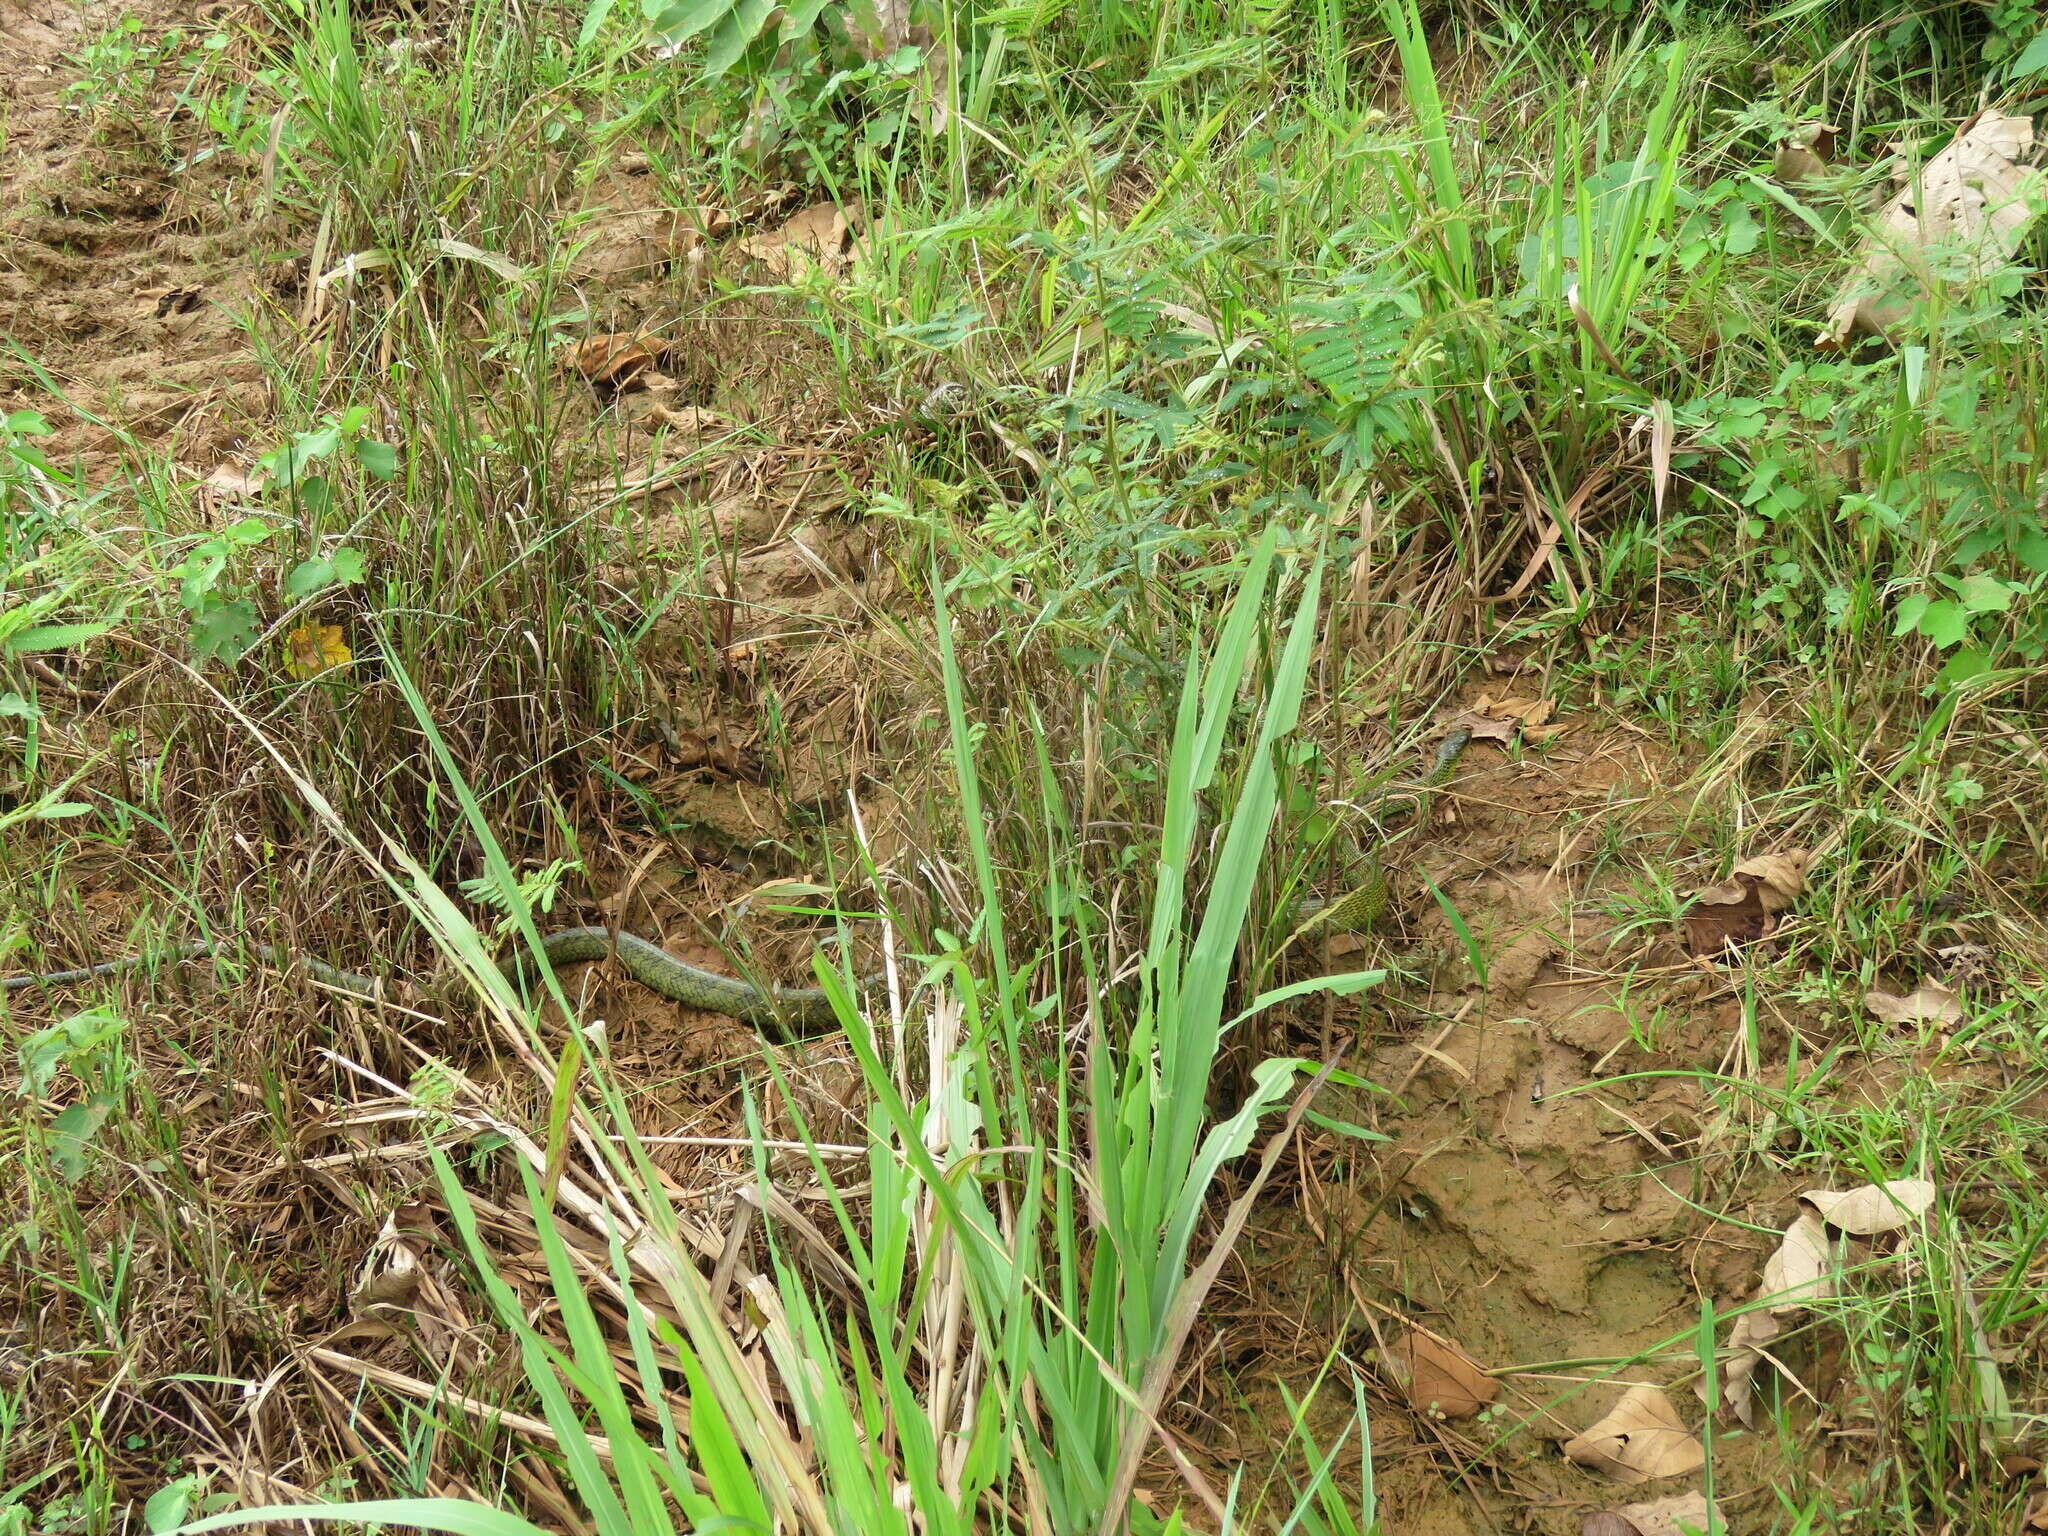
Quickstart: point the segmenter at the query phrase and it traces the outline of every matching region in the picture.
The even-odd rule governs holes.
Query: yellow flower
[[[305,679],[352,660],[352,652],[346,644],[340,626],[303,623],[286,638],[286,667],[293,677]]]

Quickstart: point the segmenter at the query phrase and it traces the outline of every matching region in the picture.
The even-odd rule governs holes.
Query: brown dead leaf
[[[2043,181],[2032,120],[1987,109],[1965,123],[1949,146],[1930,160],[1881,209],[1863,243],[1859,264],[1840,292],[1818,346],[1825,351],[1843,346],[1858,334],[1888,337],[1936,280],[1936,263],[1978,278],[2010,261],[2031,222]]]
[[[1704,1450],[1699,1440],[1688,1431],[1660,1387],[1634,1384],[1607,1415],[1563,1446],[1566,1457],[1577,1464],[1596,1470],[1617,1481],[1630,1484],[1691,1473],[1704,1464]]]
[[[1917,1179],[1897,1179],[1881,1184],[1868,1184],[1848,1191],[1808,1190],[1800,1198],[1813,1207],[1828,1224],[1856,1236],[1871,1236],[1895,1230],[1915,1222],[1932,1207],[1937,1191],[1933,1182]]]
[[[1785,1231],[1780,1246],[1766,1262],[1757,1298],[1768,1302],[1770,1311],[1780,1317],[1790,1315],[1831,1294],[1831,1259],[1824,1223],[1818,1212],[1804,1209]]]
[[[731,742],[709,738],[694,731],[677,731],[671,751],[679,767],[686,770],[704,769],[721,776],[756,784],[765,782],[766,774],[757,758]]]
[[[1704,956],[1718,955],[1732,945],[1751,943],[1768,935],[1774,925],[1770,919],[1793,904],[1803,890],[1804,876],[1811,855],[1802,849],[1750,858],[1736,865],[1729,880],[1699,892],[1684,918],[1691,953]]]
[[[754,232],[737,243],[740,253],[760,262],[774,276],[785,281],[796,278],[815,267],[831,277],[846,271],[853,257],[853,227],[846,211],[830,203],[819,203],[797,213],[776,230]]]
[[[246,468],[230,463],[222,463],[202,483],[202,490],[222,498],[231,499],[251,498],[260,494],[267,483],[267,473],[259,467]]]
[[[1943,986],[1927,982],[1904,997],[1875,989],[1866,992],[1862,1001],[1872,1014],[1885,1022],[1903,1025],[1923,1023],[1958,1024],[1964,1020],[1965,1012],[1959,998]]]
[[[1497,1398],[1500,1384],[1460,1349],[1412,1330],[1382,1352],[1383,1366],[1415,1407],[1454,1420],[1471,1418]]]
[[[2029,1532],[2048,1532],[2048,1491],[2034,1494],[2029,1502],[2024,1513],[2022,1529]]]
[[[1630,1504],[1612,1512],[1623,1519],[1635,1536],[1706,1536],[1709,1531],[1726,1531],[1716,1510],[1711,1510],[1702,1492],[1692,1491],[1661,1499]]]
[[[1467,730],[1475,741],[1511,742],[1518,734],[1526,741],[1541,744],[1571,729],[1570,724],[1549,724],[1555,711],[1554,700],[1506,696],[1498,698],[1483,692],[1474,705],[1446,722],[1449,728]]]
[[[1746,1425],[1753,1423],[1754,1377],[1766,1361],[1765,1350],[1785,1329],[1768,1308],[1740,1313],[1731,1329],[1730,1346],[1734,1352],[1724,1370],[1721,1396],[1724,1404]]]
[[[1819,177],[1829,169],[1833,161],[1838,128],[1830,124],[1810,122],[1799,125],[1778,147],[1774,155],[1773,178],[1783,185],[1792,185]]]
[[[572,344],[565,349],[565,358],[571,368],[593,385],[618,392],[632,388],[653,368],[661,343],[630,333],[606,333]]]

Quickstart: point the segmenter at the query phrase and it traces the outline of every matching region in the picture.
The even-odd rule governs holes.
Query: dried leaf
[[[1383,1366],[1415,1407],[1453,1420],[1473,1417],[1498,1396],[1500,1384],[1460,1349],[1412,1330],[1381,1353]]]
[[[1819,177],[1829,169],[1833,161],[1838,128],[1830,124],[1811,122],[1799,125],[1778,147],[1774,155],[1773,178],[1783,185],[1792,185]]]
[[[1446,723],[1449,728],[1468,730],[1473,740],[1508,743],[1518,734],[1525,740],[1541,744],[1571,728],[1568,724],[1548,724],[1556,708],[1553,700],[1508,696],[1498,698],[1484,692],[1471,708],[1461,712]]]
[[[2023,1517],[2022,1530],[2029,1532],[2048,1532],[2048,1492],[2034,1494],[2027,1506]]]
[[[1711,1510],[1702,1492],[1692,1491],[1661,1499],[1630,1504],[1612,1512],[1623,1518],[1638,1536],[1705,1536],[1709,1531],[1725,1529],[1716,1510]]]
[[[1978,278],[2010,261],[2031,222],[2043,179],[2031,117],[2008,116],[1988,108],[1966,123],[1949,146],[1934,157],[1883,206],[1863,244],[1860,263],[1840,293],[1818,345],[1824,350],[1843,346],[1857,334],[1884,336],[1909,316],[1922,294],[1936,282],[1937,256],[1947,270]]]
[[[1786,1230],[1779,1247],[1766,1262],[1757,1298],[1768,1302],[1770,1311],[1780,1317],[1798,1313],[1812,1302],[1832,1295],[1831,1260],[1824,1222],[1817,1212],[1804,1209]]]
[[[286,668],[291,675],[302,680],[352,661],[352,653],[345,641],[340,626],[308,623],[300,625],[289,634],[286,643]]]
[[[259,495],[267,483],[267,473],[259,467],[246,469],[231,463],[222,463],[202,483],[202,489],[224,497],[247,498]]]
[[[1889,1023],[1904,1025],[1921,1023],[1958,1024],[1964,1020],[1965,1012],[1959,998],[1945,987],[1928,982],[1903,997],[1876,989],[1866,992],[1862,1001],[1872,1014]]]
[[[832,276],[845,272],[851,261],[852,226],[845,210],[826,202],[801,210],[778,229],[751,234],[738,243],[739,252],[758,261],[776,277],[786,280],[795,278],[814,267]]]
[[[1716,955],[1728,947],[1763,939],[1772,929],[1771,917],[1790,907],[1801,893],[1810,854],[1802,849],[1760,856],[1738,863],[1727,882],[1700,891],[1684,919],[1690,950],[1697,955]]]
[[[1663,1391],[1653,1385],[1632,1385],[1611,1412],[1563,1446],[1567,1459],[1627,1484],[1687,1474],[1704,1464],[1704,1449],[1679,1418]]]
[[[1861,1186],[1850,1191],[1808,1190],[1800,1198],[1813,1206],[1830,1225],[1857,1236],[1870,1236],[1892,1231],[1916,1221],[1932,1207],[1937,1192],[1934,1183],[1917,1179],[1902,1179]]]
[[[569,365],[589,383],[616,391],[628,389],[654,366],[655,355],[646,338],[628,333],[609,333],[588,338],[565,348],[565,357]]]
[[[1765,1350],[1783,1331],[1783,1326],[1769,1309],[1757,1309],[1739,1314],[1731,1330],[1730,1346],[1735,1352],[1726,1365],[1723,1376],[1722,1401],[1746,1425],[1753,1423],[1754,1377],[1766,1360]]]

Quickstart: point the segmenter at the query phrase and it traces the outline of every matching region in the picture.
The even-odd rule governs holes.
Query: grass
[[[0,945],[13,972],[218,935],[219,960],[5,1003],[21,1090],[0,1160],[12,1200],[0,1382],[0,1530],[105,1531],[294,1517],[458,1530],[1400,1531],[1444,1498],[1471,1529],[1559,1529],[1635,1495],[1560,1466],[1541,1434],[1582,1429],[1616,1379],[1665,1381],[1688,1424],[1798,1191],[1914,1175],[1942,1192],[1910,1252],[1845,1246],[1839,1291],[1800,1320],[1754,1424],[1713,1419],[1707,1482],[1730,1531],[2011,1530],[2033,1500],[2039,1437],[2041,763],[2038,234],[2005,271],[1945,290],[1893,345],[1814,350],[1887,143],[1937,150],[1982,98],[2023,111],[2032,9],[1458,7],[1093,0],[918,12],[956,51],[947,73],[819,29],[745,45],[752,5],[698,7],[706,29],[656,49],[636,11],[280,3],[246,17],[88,9],[61,103],[79,170],[0,204],[0,275],[30,272],[91,185],[164,182],[191,226],[246,238],[219,270],[150,254],[231,303],[207,320],[263,386],[260,416],[193,440],[99,382],[104,359],[36,322],[0,364]],[[1676,1203],[1640,1250],[1685,1257],[1682,1306],[1634,1333],[1589,1313],[1523,1337],[1498,1320],[1419,1173],[1443,1152],[1552,1167],[1516,1126],[1562,1050],[1580,1052],[1550,1115],[1620,1105],[1636,1162],[1591,1132],[1551,1188]],[[701,947],[713,963],[835,989],[841,1030],[796,1048],[676,1022],[568,974],[523,995],[492,962],[572,911]],[[1482,692],[1554,700],[1570,732],[1485,745],[1399,857],[1408,939],[1282,951],[1301,895],[1342,889],[1381,837],[1378,800]],[[1739,963],[1693,964],[1670,937],[1692,898],[1744,856],[1816,849],[1802,898]],[[1460,1339],[1515,1390],[1466,1425],[1415,1412],[1374,1358],[1400,1318]],[[740,243],[821,201],[857,210],[847,261],[750,262]],[[566,346],[608,332],[659,338],[656,388],[613,393],[565,365]],[[245,938],[377,973],[392,998],[364,1007],[237,956]],[[1301,1210],[1357,1214],[1339,1249],[1267,1268],[1246,1236]],[[1772,179],[1776,142],[1819,119],[1840,124],[1844,170],[1815,184]],[[1880,1025],[1861,996],[1949,976],[1964,1019]],[[1584,1236],[1552,1231],[1502,1268],[1509,1291]],[[1540,912],[1500,882],[1549,874]]]

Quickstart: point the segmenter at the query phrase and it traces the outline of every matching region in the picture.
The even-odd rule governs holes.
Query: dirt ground
[[[1701,1295],[1727,1308],[1750,1293],[1791,1191],[1730,1181],[1725,1147],[1768,1129],[1731,1120],[1691,1072],[1769,1075],[1796,1030],[1814,1045],[1817,1024],[1772,1009],[1752,1022],[1734,985],[1655,927],[1618,931],[1625,873],[1598,855],[1617,828],[1688,869],[1694,856],[1658,793],[1680,771],[1624,727],[1580,719],[1545,752],[1518,761],[1480,743],[1437,803],[1418,861],[1489,957],[1483,980],[1449,921],[1409,880],[1397,953],[1420,977],[1337,1017],[1357,1069],[1390,1092],[1351,1108],[1390,1139],[1364,1147],[1312,1136],[1239,1248],[1178,1419],[1216,1465],[1256,1460],[1279,1407],[1276,1381],[1299,1391],[1334,1350],[1363,1357],[1411,1318],[1509,1374],[1489,1415],[1456,1423],[1416,1410],[1385,1381],[1374,1398],[1373,1446],[1386,1529],[1404,1536],[1577,1531],[1583,1515],[1617,1502],[1616,1487],[1564,1461],[1556,1445],[1612,1405],[1621,1379],[1664,1382],[1696,1413],[1679,1339],[1697,1324]],[[99,485],[156,458],[197,482],[261,447],[276,418],[245,316],[296,311],[307,287],[305,260],[261,263],[261,187],[244,166],[202,165],[170,177],[67,102],[68,54],[131,13],[150,31],[216,14],[218,6],[0,0],[0,329],[16,346],[0,367],[0,409],[37,408],[57,428],[45,450]],[[824,516],[860,474],[858,430],[821,409],[790,415],[787,441],[742,452],[648,500],[642,560],[686,555],[704,514],[746,551],[730,577],[729,656],[803,703],[771,787],[749,768],[758,733],[734,694],[695,694],[679,659],[667,677],[675,735],[640,749],[639,779],[699,832],[704,859],[686,867],[649,836],[595,829],[591,885],[612,892],[604,911],[704,965],[721,963],[699,926],[774,873],[732,852],[777,837],[869,777],[891,779],[863,722],[903,661],[872,616],[895,592],[884,549]],[[608,1023],[617,1065],[642,1087],[643,1129],[656,1136],[744,1135],[736,1084],[759,1069],[759,1042],[729,1020],[684,1012],[592,970],[574,981]],[[785,1052],[814,1129],[827,1140],[857,1114],[845,1063],[812,1048]],[[744,1176],[744,1161],[674,1146],[665,1171],[696,1191]],[[1724,1508],[1763,1483],[1753,1439],[1717,1447]],[[768,932],[761,955],[794,968],[810,937]],[[889,838],[888,790],[867,790],[872,836]],[[308,1307],[304,1344],[330,1342],[331,1311]],[[639,320],[630,282],[611,288],[621,328]],[[631,166],[592,195],[635,201]],[[1659,1348],[1674,1364],[1604,1369]],[[641,457],[629,475],[658,480],[665,466]],[[50,381],[73,403],[52,408]]]

